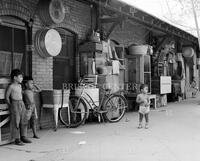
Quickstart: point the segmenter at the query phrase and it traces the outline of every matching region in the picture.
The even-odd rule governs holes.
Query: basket
[[[129,46],[129,54],[132,55],[138,54],[141,55],[146,55],[148,51],[149,45],[136,45],[138,46],[131,45],[133,46]]]

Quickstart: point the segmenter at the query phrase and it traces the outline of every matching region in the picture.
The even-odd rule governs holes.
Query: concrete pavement
[[[123,119],[118,123],[110,124],[112,123],[92,123],[72,129],[60,128],[55,133],[52,129],[39,131],[40,139],[30,139],[34,142],[21,147],[12,144],[6,145],[0,147],[0,161],[78,161],[146,161],[200,161],[200,104],[199,106],[200,97],[195,99],[193,98],[179,102],[168,103],[167,107],[162,107],[156,110],[152,110],[150,114],[150,122],[149,129],[137,129],[138,121],[138,116],[136,112],[128,112]]]

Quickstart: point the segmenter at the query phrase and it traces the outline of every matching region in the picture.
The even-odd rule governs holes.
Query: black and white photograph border
[[[200,0],[53,0],[0,0],[0,161],[122,161],[200,161],[200,141],[199,137],[200,131],[200,87],[200,34],[199,30],[200,14]]]

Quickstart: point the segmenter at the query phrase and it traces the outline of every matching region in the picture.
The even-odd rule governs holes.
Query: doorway
[[[60,28],[56,28],[56,30],[60,33],[62,40],[62,49],[59,55],[53,58],[53,88],[56,89],[61,89],[63,83],[68,84],[72,84],[76,82],[76,59],[76,42],[77,42],[75,34],[67,30]]]

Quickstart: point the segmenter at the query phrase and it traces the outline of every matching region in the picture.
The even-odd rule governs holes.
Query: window
[[[0,26],[0,76],[9,76],[12,69],[16,68],[21,69],[26,75],[27,73],[27,67],[29,62],[27,61],[26,50],[26,32],[25,23],[24,26],[21,26],[22,23],[20,23],[20,25],[9,24],[9,22],[8,18],[6,24],[3,20],[3,22]],[[9,21],[13,23],[12,19]]]

